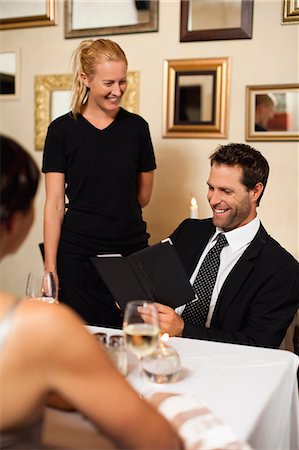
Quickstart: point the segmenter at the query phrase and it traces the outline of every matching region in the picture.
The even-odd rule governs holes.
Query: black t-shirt
[[[53,121],[49,126],[45,145],[42,172],[60,172],[65,174],[66,194],[68,199],[67,210],[62,229],[61,239],[69,249],[81,253],[92,253],[107,249],[118,249],[146,245],[148,237],[145,224],[137,198],[137,173],[156,169],[155,159],[148,125],[145,120],[136,114],[130,113],[121,108],[115,120],[104,130],[97,129],[80,114],[75,120],[69,113]]]

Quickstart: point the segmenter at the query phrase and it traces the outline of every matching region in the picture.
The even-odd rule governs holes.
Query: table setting
[[[90,326],[85,327],[104,347],[118,369],[138,393],[142,397],[153,403],[166,418],[176,425],[177,430],[184,440],[186,449],[197,448],[235,448],[239,450],[274,448],[283,450],[297,448],[299,443],[297,367],[298,369],[298,358],[295,354],[285,351],[185,338],[169,337],[161,334],[157,322],[154,304],[147,301],[129,303],[124,315],[123,329],[118,329]],[[72,432],[73,428],[82,430],[94,444],[93,448],[104,448],[95,446],[99,438],[97,429],[78,413],[68,413],[47,408],[45,436],[51,434],[52,442],[58,434],[68,435],[69,449],[87,448],[79,445],[79,439],[73,442]]]

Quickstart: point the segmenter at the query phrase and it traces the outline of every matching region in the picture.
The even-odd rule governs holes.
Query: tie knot
[[[218,238],[216,243],[215,246],[216,247],[220,249],[221,249],[226,246],[228,245],[228,243],[227,239],[225,235],[221,233],[221,234],[218,235]]]

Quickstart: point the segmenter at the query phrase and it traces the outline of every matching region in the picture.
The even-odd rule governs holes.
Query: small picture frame
[[[13,49],[15,50],[0,51],[0,100],[18,100],[20,97],[20,49]]]
[[[299,141],[299,84],[295,84],[246,86],[246,129],[245,136],[247,141]]]
[[[299,23],[299,0],[284,0],[283,2],[282,23],[283,24],[294,24]]]
[[[214,138],[227,137],[228,120],[229,84],[229,72],[230,60],[227,56],[222,58],[193,59],[175,60],[164,60],[164,67],[163,108],[163,137],[174,138]]]
[[[251,39],[252,35],[253,15],[253,0],[216,1],[198,0],[194,1],[190,0],[181,0],[180,38],[180,42],[217,40],[246,39]]]

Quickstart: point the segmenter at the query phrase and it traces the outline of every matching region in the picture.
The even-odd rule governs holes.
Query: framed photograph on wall
[[[284,85],[272,85],[246,86],[246,141],[299,141],[299,84],[286,84]]]

